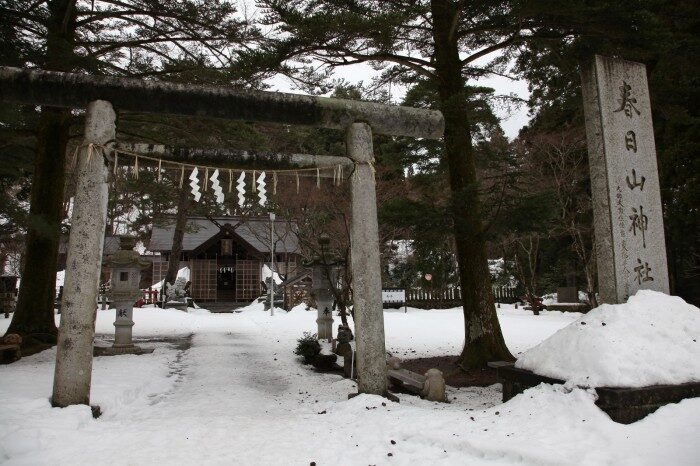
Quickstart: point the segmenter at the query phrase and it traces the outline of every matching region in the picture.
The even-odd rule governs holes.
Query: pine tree
[[[385,78],[414,79],[418,76],[431,81],[437,90],[439,107],[445,118],[444,152],[442,156],[448,167],[452,216],[465,320],[465,344],[460,360],[462,368],[482,367],[490,360],[511,360],[512,356],[505,345],[495,311],[482,226],[482,207],[477,191],[476,164],[471,136],[465,77],[502,71],[503,59],[493,60],[486,68],[476,67],[478,60],[492,52],[506,48],[520,40],[518,22],[510,18],[511,7],[489,2],[468,2],[446,0],[381,2],[371,1],[324,2],[315,0],[286,2],[272,0],[261,2],[267,7],[268,23],[279,24],[286,37],[274,45],[267,55],[258,55],[259,60],[286,59],[301,54],[308,54],[332,67],[363,62],[393,65],[385,71]]]
[[[582,30],[614,33],[618,28],[616,12],[626,12],[625,6],[611,6],[606,3],[541,1],[497,1],[485,0],[469,2],[461,0],[376,1],[267,0],[258,2],[266,7],[267,24],[277,24],[284,37],[266,51],[252,58],[264,63],[287,62],[286,71],[293,71],[290,59],[297,56],[309,56],[332,67],[365,62],[385,67],[384,78],[411,81],[420,76],[432,81],[438,90],[439,107],[445,118],[444,151],[442,157],[448,166],[454,234],[463,296],[466,336],[460,364],[465,368],[481,367],[493,359],[513,359],[504,343],[495,311],[487,262],[482,202],[478,194],[476,163],[470,122],[467,84],[470,79],[491,74],[507,74],[509,63],[527,43],[557,42],[574,37]],[[302,63],[301,73],[297,75],[301,83],[310,83],[314,75],[310,65]]]
[[[694,1],[636,0],[622,3],[594,2],[603,11],[610,11],[610,26],[608,31],[591,30],[568,41],[544,44],[531,42],[518,59],[518,68],[521,76],[530,81],[534,118],[525,133],[529,137],[567,127],[584,127],[580,88],[580,66],[591,62],[592,56],[596,53],[644,63],[647,67],[663,206],[671,292],[695,304],[700,303],[700,246],[699,238],[700,218],[697,208],[700,197],[700,144],[697,139],[700,132],[700,88],[697,83],[700,75],[700,65],[696,57],[700,46],[698,33],[700,6]]]

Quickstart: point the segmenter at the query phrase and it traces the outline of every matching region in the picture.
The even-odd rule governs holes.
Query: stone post
[[[74,199],[66,267],[61,320],[59,330],[52,402],[53,406],[62,407],[77,404],[89,404],[95,322],[107,209],[109,171],[103,150],[98,147],[89,148],[88,144],[107,145],[115,139],[115,113],[110,102],[97,100],[88,104],[86,114],[83,147],[78,151],[76,195]]]
[[[644,64],[596,56],[594,62],[583,70],[582,82],[592,193],[598,274],[599,291],[602,303],[620,303],[640,289],[648,289],[669,293],[669,283],[658,172],[646,71]]]
[[[373,160],[373,144],[371,127],[365,123],[353,123],[348,128],[346,134],[346,146],[347,154],[355,163],[354,171],[351,176],[352,204],[351,243],[352,257],[354,313],[357,359],[358,389],[360,393],[387,395],[386,357],[383,312],[381,293],[381,278],[375,179]]]
[[[325,274],[324,265],[320,264],[315,264],[312,269],[312,286],[317,308],[317,323],[318,327],[317,336],[319,340],[332,340],[332,327],[333,323],[332,308],[332,294],[329,288],[330,285]]]

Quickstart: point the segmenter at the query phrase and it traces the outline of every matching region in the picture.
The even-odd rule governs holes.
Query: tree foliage
[[[700,6],[692,1],[636,0],[629,2],[595,2],[601,11],[611,11],[611,18],[619,18],[614,22],[627,27],[612,25],[610,32],[577,35],[570,40],[541,46],[533,44],[518,57],[518,73],[530,82],[534,118],[525,133],[551,132],[563,126],[583,126],[580,86],[580,66],[591,62],[593,54],[601,54],[644,63],[647,67],[660,178],[669,268],[672,292],[694,303],[700,302],[700,246],[698,242],[700,222],[697,206],[700,200],[700,143],[699,84],[700,66],[696,57],[700,49],[700,37],[697,32],[700,24]]]

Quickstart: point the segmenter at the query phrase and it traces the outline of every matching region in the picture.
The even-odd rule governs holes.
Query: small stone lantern
[[[104,350],[103,354],[136,354],[151,353],[154,349],[147,349],[134,345],[132,340],[133,314],[133,303],[143,296],[139,286],[141,274],[141,270],[149,266],[149,262],[141,259],[140,254],[133,250],[136,238],[123,236],[120,239],[120,249],[104,263],[111,270],[111,289],[106,293],[116,309],[115,332],[115,338],[113,346]]]
[[[330,341],[332,338],[332,330],[333,320],[332,311],[333,297],[328,285],[328,281],[323,267],[319,265],[315,265],[312,269],[313,277],[313,293],[315,298],[318,314],[316,321],[318,325],[318,339],[326,339]]]
[[[344,262],[338,257],[329,257],[326,250],[330,242],[330,237],[323,232],[319,237],[318,241],[321,251],[321,256],[314,256],[312,260],[304,265],[312,267],[312,288],[317,308],[318,316],[316,321],[318,325],[317,336],[319,340],[326,340],[331,341],[333,337],[332,335],[333,317],[332,313],[333,307],[332,283],[330,282],[337,273],[338,266]]]

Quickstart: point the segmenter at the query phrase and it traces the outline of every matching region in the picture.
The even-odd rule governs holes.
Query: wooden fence
[[[406,289],[406,304],[411,307],[428,308],[447,308],[460,306],[462,304],[460,287],[455,287],[446,289],[438,290],[410,289]],[[515,303],[518,299],[515,287],[507,286],[493,286],[493,290],[495,301],[501,303]]]

